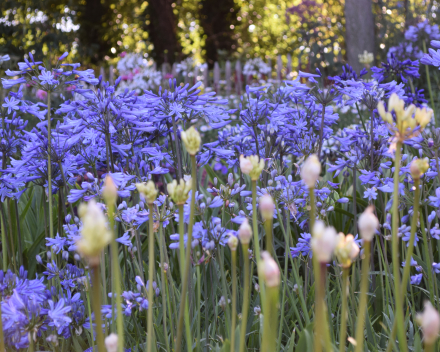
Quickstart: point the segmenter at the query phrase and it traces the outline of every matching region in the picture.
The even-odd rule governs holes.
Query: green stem
[[[106,351],[104,343],[104,337],[102,327],[101,304],[101,287],[99,271],[99,264],[92,266],[91,274],[92,276],[92,304],[95,317],[96,328],[96,338],[97,342],[98,352],[104,352]]]
[[[149,202],[148,206],[149,210],[149,241],[148,245],[149,253],[149,263],[148,267],[149,271],[148,294],[148,301],[149,305],[147,315],[148,313],[147,322],[147,351],[151,352],[153,348],[154,335],[153,318],[153,306],[154,294],[153,290],[154,270],[154,229],[153,208],[154,204]]]
[[[95,350],[95,347],[93,342],[94,340],[94,332],[92,320],[91,300],[90,297],[90,286],[88,282],[87,284],[86,290],[87,302],[88,313],[89,317],[90,324],[91,342],[92,347],[93,345],[92,352],[96,351]],[[88,281],[89,273],[90,273],[87,269],[86,271],[86,275],[87,281]]]
[[[260,259],[261,261],[260,254],[259,234],[258,231],[257,210],[256,203],[256,189],[257,181],[252,180],[252,205],[253,213],[252,211],[253,222],[253,226],[254,248],[254,256],[257,263],[257,267],[259,267]],[[260,288],[260,302],[265,302],[265,288],[263,284],[262,272],[258,269],[258,280]]]
[[[163,328],[166,347],[167,352],[170,352],[169,340],[168,340],[167,317],[167,306],[166,299],[169,298],[167,292],[165,285],[166,279],[164,268],[165,261],[164,258],[164,250],[162,245],[163,229],[163,223],[162,220],[159,224],[159,235],[157,239],[160,252],[160,256],[161,282],[162,298],[163,320]],[[169,310],[170,318],[171,320],[171,310]]]
[[[191,259],[190,257],[191,253],[192,233],[195,220],[195,201],[197,185],[197,168],[195,155],[191,155],[192,175],[191,174],[192,190],[190,208],[190,220],[188,228],[186,255],[184,262],[183,279],[181,297],[181,304],[179,310],[179,319],[176,344],[176,352],[180,352],[183,326],[183,315],[185,315],[185,326],[188,352],[192,350],[192,344],[191,329],[188,308],[188,299],[187,294]],[[179,231],[183,224],[183,205],[179,205]],[[181,256],[184,251],[182,251],[183,239],[183,230],[180,234]]]
[[[341,317],[340,330],[339,347],[339,351],[341,352],[345,352],[345,348],[346,344],[345,345],[347,326],[347,298],[348,282],[348,278],[349,268],[343,268],[342,277],[342,292],[341,294],[342,298]]]
[[[433,281],[434,283],[434,280],[432,272],[432,256],[430,252],[431,250],[428,240],[427,234],[425,230],[424,220],[424,216],[420,216],[420,225],[422,232],[424,247],[424,253],[425,259],[428,264],[427,266],[428,268],[428,276],[429,290],[430,300],[432,305],[435,306],[434,292],[435,292],[434,286]]]
[[[232,305],[232,318],[231,333],[231,337],[230,352],[234,352],[235,350],[235,339],[236,317],[237,315],[236,310],[236,306],[237,286],[236,265],[236,261],[237,251],[235,250],[231,250],[232,268],[232,297],[231,301]]]
[[[267,287],[266,294],[266,301],[265,305],[266,309],[264,315],[263,329],[262,346],[261,352],[272,352],[276,350],[277,338],[276,334],[278,325],[277,320],[278,313],[279,293],[279,287],[277,286],[275,287]]]
[[[369,276],[370,260],[371,241],[364,241],[364,257],[362,261],[362,267],[360,293],[360,299],[358,312],[357,316],[358,316],[356,328],[356,333],[355,337],[356,341],[356,352],[363,352],[364,334],[364,327],[365,319],[367,308],[367,296]]]
[[[250,280],[249,256],[248,252],[249,246],[248,244],[242,244],[244,260],[244,284],[243,282],[244,288],[243,299],[242,314],[242,318],[240,334],[240,345],[239,352],[244,352],[246,344],[246,332],[248,315],[249,309],[250,291],[249,286],[251,285]]]
[[[396,146],[395,158],[394,167],[395,165],[394,176],[394,187],[392,209],[392,260],[394,280],[395,306],[396,313],[395,314],[395,319],[397,319],[397,329],[399,344],[402,351],[407,352],[408,350],[406,336],[404,327],[403,303],[401,294],[400,275],[399,252],[399,239],[398,235],[399,219],[398,205],[399,199],[399,176],[401,157],[401,153],[402,143],[399,141]]]
[[[273,257],[275,257],[275,255],[273,243],[273,233],[272,235],[273,227],[273,222],[271,218],[270,220],[266,220],[264,223],[264,225],[266,236],[266,249],[270,254]]]
[[[116,234],[114,230],[115,225],[114,216],[114,204],[108,202],[108,213],[110,225],[111,230],[113,234],[113,240],[111,241],[112,261],[112,268],[113,288],[116,295],[115,299],[116,303],[116,319],[118,338],[118,352],[124,352],[124,331],[122,310],[121,287],[121,276],[119,262],[118,247],[118,243],[116,240]]]

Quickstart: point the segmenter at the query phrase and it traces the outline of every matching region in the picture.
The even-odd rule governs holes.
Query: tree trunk
[[[147,28],[151,42],[154,46],[153,57],[158,64],[166,62],[171,64],[180,58],[181,51],[181,47],[177,37],[177,25],[172,5],[173,0],[149,0],[147,9],[149,17],[149,23]]]
[[[345,0],[346,39],[346,48],[348,63],[357,71],[359,71],[364,67],[359,61],[358,55],[363,53],[365,50],[374,54],[374,44],[375,32],[374,19],[372,11],[372,0]]]

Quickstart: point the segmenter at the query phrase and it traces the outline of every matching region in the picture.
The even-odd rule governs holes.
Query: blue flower
[[[54,326],[57,328],[59,333],[65,325],[67,325],[73,320],[66,314],[71,311],[71,306],[65,306],[65,302],[62,297],[55,306],[54,302],[51,300],[48,301],[49,305],[48,315],[52,322],[49,322],[49,326]]]

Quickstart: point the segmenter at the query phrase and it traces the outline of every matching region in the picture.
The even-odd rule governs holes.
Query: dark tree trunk
[[[80,23],[80,27],[78,31],[78,36],[80,43],[79,48],[80,54],[90,58],[91,63],[97,64],[103,60],[106,55],[111,56],[112,54],[110,50],[113,45],[114,39],[109,37],[109,30],[114,14],[110,7],[110,2],[104,2],[100,0],[85,0],[80,7],[78,14],[78,22]]]
[[[149,20],[149,24],[146,29],[148,30],[151,42],[154,46],[153,57],[158,64],[166,62],[171,64],[181,57],[181,47],[177,37],[177,24],[172,6],[173,0],[150,0],[147,8]]]
[[[357,72],[364,67],[359,62],[358,55],[363,53],[365,50],[374,54],[374,42],[375,34],[374,19],[372,11],[372,0],[345,0],[346,39],[346,47],[348,62]]]
[[[234,28],[237,24],[237,6],[233,0],[200,0],[200,22],[206,36],[205,41],[205,57],[209,65],[212,67],[215,61],[219,61],[220,57],[227,58],[231,52],[235,51],[236,41],[234,37]]]

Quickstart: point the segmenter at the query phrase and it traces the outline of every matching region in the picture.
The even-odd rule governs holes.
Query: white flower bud
[[[113,204],[116,202],[117,196],[117,188],[111,176],[107,175],[104,181],[103,197],[107,203],[108,204],[109,203]]]
[[[81,236],[76,243],[78,252],[83,256],[92,259],[98,258],[103,248],[109,244],[112,238],[112,234],[108,229],[107,222],[103,212],[96,202],[92,199],[89,203],[82,203],[79,207],[78,212],[82,221]]]
[[[337,237],[337,244],[335,250],[335,254],[342,266],[347,268],[351,265],[352,261],[356,258],[360,251],[359,247],[354,240],[354,237],[350,234],[346,236],[341,232]]]
[[[425,344],[431,345],[434,344],[438,337],[439,332],[440,328],[440,316],[438,312],[432,305],[429,301],[426,301],[423,313],[417,314],[416,319],[421,328],[423,332]]]
[[[318,158],[315,154],[312,154],[305,162],[301,169],[300,175],[305,184],[310,188],[316,187],[315,186],[316,182],[318,179],[321,172],[321,164]]]
[[[156,199],[158,192],[153,181],[152,182],[151,180],[146,183],[138,183],[137,182],[136,187],[139,192],[145,199],[148,204],[153,204]]]
[[[234,235],[230,235],[228,241],[228,245],[231,251],[236,251],[236,250],[238,246],[238,238],[235,236]]]
[[[334,250],[336,246],[337,236],[335,229],[332,227],[326,227],[322,221],[318,220],[315,225],[312,231],[311,247],[313,251],[313,255],[315,255],[319,262],[324,263],[328,263],[331,259]]]
[[[278,287],[281,281],[280,278],[280,269],[275,261],[267,251],[263,251],[261,254],[262,259],[260,263],[260,266],[259,270],[261,270],[267,287]]]
[[[259,209],[261,214],[264,221],[273,219],[274,211],[275,204],[272,198],[269,194],[265,194],[260,198],[259,205]]]
[[[169,194],[171,198],[177,205],[181,205],[185,204],[188,199],[189,195],[188,195],[191,188],[192,182],[190,177],[189,180],[184,181],[182,178],[178,184],[176,180],[175,180],[167,185],[167,189]]]
[[[186,131],[182,131],[181,134],[181,138],[185,145],[185,147],[187,151],[190,155],[196,155],[200,148],[201,141],[201,137],[198,131],[192,126]]]
[[[245,219],[240,226],[238,233],[238,236],[242,244],[249,244],[251,240],[252,236],[252,229],[247,219]]]
[[[372,205],[370,206],[360,215],[359,219],[358,224],[359,231],[362,239],[366,241],[371,241],[373,238],[376,230],[379,226],[379,222],[377,218],[374,214]]]
[[[118,348],[118,337],[116,334],[112,333],[110,335],[105,338],[105,344],[107,351],[108,352],[117,352]]]
[[[244,157],[242,154],[240,157],[240,167],[242,172],[250,176],[252,181],[256,181],[258,180],[263,169],[264,169],[265,163],[263,159],[260,159],[258,155],[253,155],[248,157]]]

